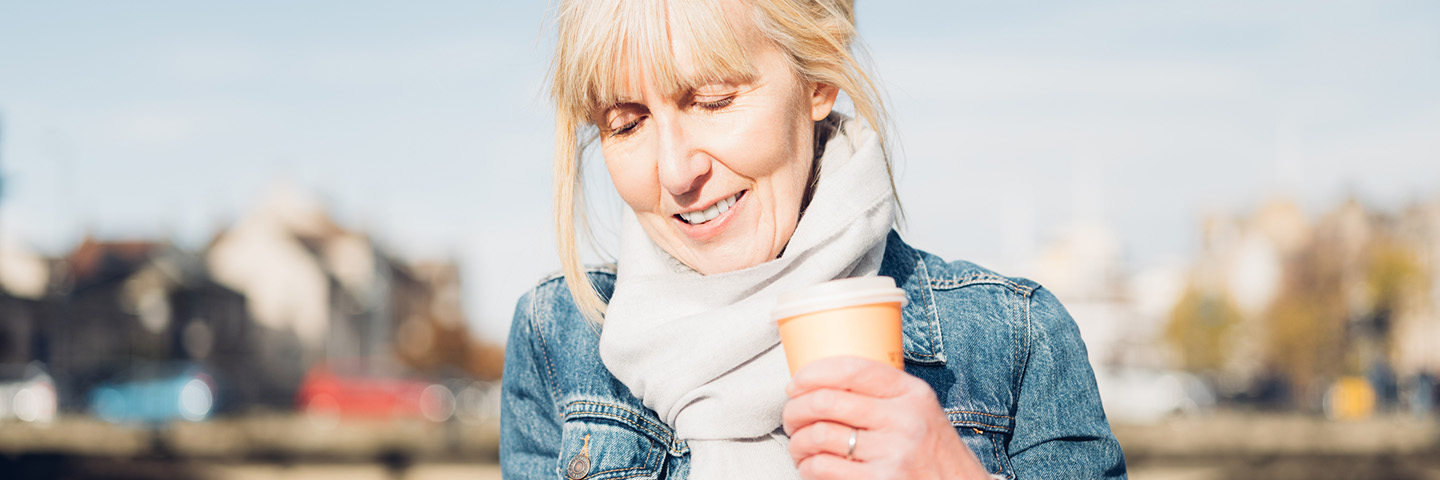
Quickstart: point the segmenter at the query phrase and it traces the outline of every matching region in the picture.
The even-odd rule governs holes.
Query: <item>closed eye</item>
[[[635,132],[637,128],[641,126],[650,113],[644,105],[632,102],[627,102],[614,105],[608,108],[599,115],[604,118],[596,120],[596,125],[603,128],[605,136],[610,138],[627,136]]]
[[[734,96],[728,96],[718,100],[709,102],[697,101],[694,104],[701,109],[713,111],[722,109],[732,104],[735,98]]]
[[[646,116],[641,116],[617,128],[611,128],[610,135],[612,137],[623,137],[632,134]]]

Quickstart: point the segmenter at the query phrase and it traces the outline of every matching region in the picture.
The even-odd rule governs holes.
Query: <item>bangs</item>
[[[648,86],[667,96],[687,92],[705,84],[730,80],[744,81],[754,78],[754,72],[731,16],[719,2],[700,0],[583,0],[568,2],[558,16],[559,36],[555,60],[552,93],[558,112],[575,120],[577,125],[588,124],[593,112],[624,102],[639,100],[627,96],[626,92],[637,92]],[[692,71],[680,70],[672,45],[689,53]]]

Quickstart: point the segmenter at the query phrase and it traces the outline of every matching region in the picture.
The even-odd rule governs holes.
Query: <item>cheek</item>
[[[748,178],[759,179],[778,175],[789,176],[792,172],[806,170],[809,156],[808,140],[804,139],[796,127],[777,120],[785,117],[778,113],[757,121],[745,122],[730,135],[725,136],[723,151],[717,152],[717,156],[733,171]]]
[[[647,167],[646,159],[632,152],[608,151],[603,152],[606,167],[612,183],[620,197],[636,212],[652,211],[657,204],[660,187],[656,169],[652,166]]]

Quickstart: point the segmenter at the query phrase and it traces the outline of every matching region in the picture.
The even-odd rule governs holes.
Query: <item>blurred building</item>
[[[129,281],[155,257],[164,255],[171,247],[160,242],[138,241],[102,242],[88,236],[70,253],[56,262],[52,284],[52,295],[41,314],[44,318],[37,332],[43,353],[39,358],[49,366],[60,389],[61,405],[83,406],[87,388],[119,372],[133,360],[155,360],[170,357],[168,337],[170,306],[167,298],[134,288]]]
[[[1399,215],[1396,236],[1398,241],[1405,249],[1415,253],[1414,261],[1422,275],[1413,284],[1419,291],[1406,296],[1396,312],[1394,329],[1395,347],[1395,368],[1401,375],[1428,371],[1433,373],[1440,372],[1440,350],[1436,344],[1440,339],[1440,195],[1426,202],[1415,203],[1407,208]]]
[[[432,370],[448,368],[459,373],[486,379],[498,378],[500,357],[492,354],[500,349],[484,345],[470,335],[461,304],[459,268],[454,262],[427,262],[411,265],[380,249],[369,236],[343,228],[332,219],[320,203],[283,184],[272,190],[253,211],[215,238],[205,254],[205,261],[217,282],[242,294],[256,324],[293,334],[299,341],[299,363],[307,365],[323,360],[357,363],[360,370],[391,371],[404,367]]]
[[[1126,265],[1120,241],[1092,214],[1064,229],[1025,263],[1024,271],[1056,294],[1071,313],[1084,336],[1108,412],[1121,421],[1149,421],[1218,401],[1232,406],[1336,412],[1337,386],[1366,385],[1377,409],[1432,408],[1436,376],[1440,373],[1440,308],[1440,197],[1409,205],[1398,212],[1377,211],[1352,198],[1316,216],[1307,215],[1293,200],[1275,196],[1249,212],[1210,214],[1202,220],[1200,248],[1193,258],[1142,266]]]
[[[365,372],[415,372],[463,378],[498,379],[502,351],[471,336],[460,302],[460,274],[454,262],[406,263],[377,245],[368,235],[338,226],[319,203],[283,185],[272,191],[260,204],[198,252],[186,251],[161,240],[111,241],[87,238],[62,258],[44,258],[12,243],[0,244],[0,363],[44,362],[60,390],[62,409],[83,410],[90,389],[121,372],[141,364],[185,364],[202,366],[217,384],[217,407],[223,410],[257,408],[286,409],[294,405],[296,389],[312,365],[341,362]]]
[[[1178,350],[1178,364],[1189,370],[1199,372],[1217,380],[1228,391],[1242,390],[1265,374],[1266,315],[1281,290],[1286,259],[1293,257],[1308,240],[1310,227],[1303,213],[1292,200],[1272,197],[1251,216],[1209,215],[1202,222],[1200,251],[1190,267],[1182,303],[1176,305],[1169,326],[1169,338]]]
[[[22,364],[35,356],[34,331],[39,325],[39,303],[46,295],[50,279],[50,262],[26,248],[18,242],[0,235],[0,363]]]
[[[1185,294],[1173,309],[1166,336],[1182,367],[1214,380],[1225,397],[1238,402],[1271,407],[1329,411],[1327,392],[1339,385],[1357,385],[1349,379],[1364,378],[1377,398],[1377,409],[1400,405],[1402,391],[1409,380],[1440,373],[1440,358],[1432,344],[1440,335],[1440,317],[1436,310],[1437,250],[1440,240],[1440,200],[1418,202],[1397,213],[1374,211],[1353,198],[1311,220],[1291,201],[1275,198],[1248,215],[1211,215],[1204,223],[1202,249],[1190,271]]]

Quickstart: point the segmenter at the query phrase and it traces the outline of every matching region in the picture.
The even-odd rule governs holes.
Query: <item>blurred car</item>
[[[26,422],[48,422],[54,420],[58,405],[58,399],[54,381],[41,362],[36,361],[25,365],[13,364],[0,365],[0,421],[15,420]]]
[[[443,385],[417,379],[388,375],[342,372],[331,366],[322,364],[314,367],[307,373],[297,392],[296,407],[302,412],[312,415],[355,418],[419,418],[437,422],[448,420],[455,411],[455,398],[450,389]]]
[[[90,392],[90,408],[98,418],[111,422],[162,422],[178,420],[199,421],[207,419],[213,412],[215,404],[216,383],[213,377],[199,366],[191,363],[141,363],[102,383]]]

